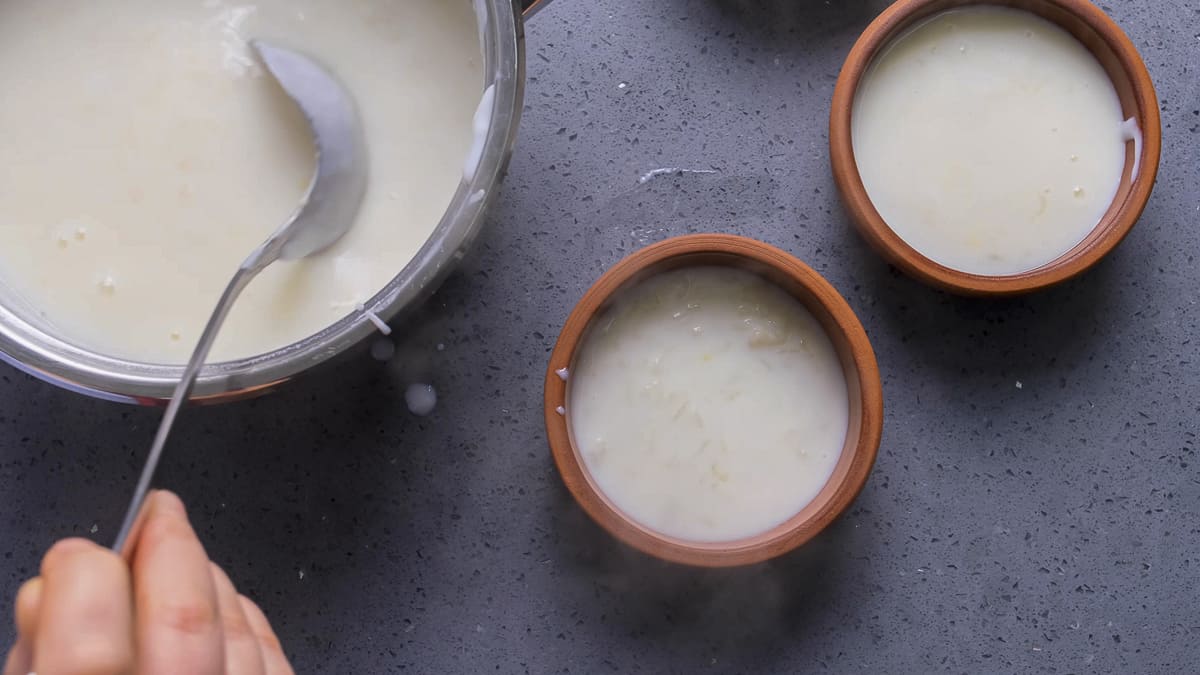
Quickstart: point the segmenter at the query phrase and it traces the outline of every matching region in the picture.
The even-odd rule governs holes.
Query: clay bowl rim
[[[752,239],[727,234],[697,234],[668,239],[635,252],[605,272],[584,295],[566,321],[550,359],[545,378],[545,417],[548,441],[558,472],[574,499],[595,522],[620,541],[647,554],[671,562],[701,567],[730,567],[754,564],[788,553],[815,537],[848,508],[864,487],[875,462],[882,435],[883,419],[882,386],[877,362],[867,334],[850,306],[831,284],[805,264],[784,251]],[[562,368],[570,368],[593,320],[616,294],[655,274],[682,267],[728,265],[748,269],[779,285],[804,303],[825,328],[842,362],[851,399],[851,416],[847,439],[834,474],[812,503],[780,525],[761,535],[731,542],[696,543],[655,532],[628,517],[603,494],[587,472],[570,435],[569,415],[558,414],[559,406],[568,406],[569,383],[557,374]]]
[[[1134,43],[1104,11],[1087,0],[897,0],[868,26],[849,53],[835,87],[830,116],[830,150],[834,179],[850,217],[865,240],[889,262],[926,284],[954,293],[971,296],[1012,296],[1051,287],[1080,275],[1104,258],[1127,236],[1144,211],[1154,187],[1161,157],[1162,129],[1157,97],[1152,79]],[[1084,241],[1058,258],[1034,270],[1012,275],[992,276],[958,271],[933,261],[906,243],[888,226],[870,201],[855,162],[852,135],[852,110],[859,85],[878,54],[898,36],[925,17],[974,4],[1010,7],[1034,12],[1069,31],[1098,58],[1119,92],[1129,92],[1121,97],[1124,116],[1138,119],[1142,137],[1141,156],[1135,155],[1136,144],[1127,143],[1126,168],[1118,194],[1108,211]],[[1074,18],[1077,28],[1092,32],[1097,43],[1089,43],[1064,22]],[[1111,54],[1097,52],[1100,45]]]

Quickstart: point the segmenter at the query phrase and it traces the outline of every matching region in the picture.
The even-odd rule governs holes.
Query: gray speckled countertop
[[[1200,240],[1200,5],[1193,0],[1113,1],[1106,8],[1136,41],[1160,89],[1166,147],[1158,187],[1143,220],[1115,254],[1082,279],[1034,297],[1004,302],[964,301],[926,289],[888,269],[851,231],[836,199],[827,156],[827,112],[835,78],[855,37],[887,3],[877,0],[559,0],[530,22],[526,119],[506,187],[477,251],[403,333],[397,359],[387,366],[367,358],[312,376],[269,398],[186,413],[158,481],[184,495],[211,554],[272,617],[299,670],[308,673],[658,673],[929,672],[1200,673],[1200,462],[1196,450],[1200,413],[1200,267],[1193,258]],[[554,471],[544,439],[540,388],[549,349],[571,306],[601,271],[637,247],[670,235],[709,229],[755,236],[792,252],[826,275],[858,312],[878,351],[887,400],[886,428],[876,470],[856,506],[821,538],[797,554],[757,568],[728,572],[693,571],[657,563],[614,544],[575,507]],[[67,534],[111,540],[159,413],[85,399],[30,379],[0,367],[0,596],[9,599],[51,542]],[[442,400],[431,418],[413,418],[403,402],[404,388],[416,380],[432,380]],[[642,175],[663,166],[716,172],[663,175],[639,184]],[[0,644],[13,638],[5,621]]]

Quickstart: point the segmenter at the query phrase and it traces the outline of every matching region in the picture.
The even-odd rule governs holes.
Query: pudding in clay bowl
[[[565,484],[590,517],[624,543],[663,560],[703,567],[740,567],[783,555],[815,537],[850,505],[865,483],[875,459],[882,432],[882,391],[875,357],[863,328],[845,301],[824,279],[791,255],[760,242],[730,235],[694,235],[671,239],[639,251],[610,269],[585,295],[567,321],[551,358],[545,389],[546,422],[551,451]]]
[[[431,293],[477,234],[513,143],[520,104],[520,20],[502,0],[345,0],[265,0],[251,4],[220,0],[128,0],[85,3],[43,0],[0,3],[0,200],[0,352],[8,362],[61,386],[120,401],[154,404],[168,397],[224,287],[244,257],[292,215],[305,197],[316,167],[313,138],[299,110],[267,72],[248,43],[256,38],[300,50],[335,74],[355,99],[366,137],[369,183],[355,223],[337,244],[305,260],[275,264],[252,283],[233,309],[196,387],[196,400],[226,400],[261,392],[343,352]]]
[[[966,295],[999,296],[1032,292],[1077,276],[1101,260],[1128,234],[1147,204],[1156,177],[1161,149],[1161,131],[1156,94],[1148,73],[1132,42],[1102,10],[1085,0],[899,0],[875,20],[852,49],[836,86],[831,115],[831,154],[835,180],[852,220],[872,247],[911,276],[939,288]]]

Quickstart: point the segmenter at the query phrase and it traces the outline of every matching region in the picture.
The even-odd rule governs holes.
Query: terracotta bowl
[[[861,491],[874,463],[881,437],[883,416],[881,383],[875,356],[863,328],[843,297],[821,276],[789,254],[761,242],[730,235],[704,234],[675,238],[644,248],[614,266],[586,293],[567,321],[549,363],[545,383],[545,414],[549,444],[558,469],[568,489],[586,512],[614,537],[639,550],[667,561],[707,567],[724,567],[753,564],[790,552],[819,533],[847,508]],[[593,321],[603,315],[614,295],[646,278],[685,266],[734,266],[749,270],[778,285],[801,301],[824,327],[841,359],[850,397],[850,421],[847,438],[833,475],[813,502],[782,524],[759,536],[723,543],[695,543],[663,535],[632,520],[604,495],[591,477],[573,441],[568,415],[558,413],[560,407],[570,410],[569,386],[556,372],[571,367]]]
[[[1161,125],[1155,89],[1146,68],[1133,43],[1101,9],[1086,0],[900,0],[887,9],[866,30],[848,55],[836,86],[831,111],[830,144],[834,178],[850,216],[866,240],[890,262],[921,281],[943,289],[965,295],[992,296],[1016,295],[1045,288],[1077,276],[1098,262],[1124,239],[1144,210],[1153,189],[1161,154]],[[1144,139],[1140,149],[1132,141],[1127,144],[1125,173],[1112,205],[1088,237],[1064,255],[1040,268],[1010,276],[987,276],[958,271],[936,263],[905,243],[887,224],[870,201],[856,165],[852,139],[853,106],[859,85],[877,55],[896,37],[925,18],[950,9],[979,4],[1006,6],[1030,11],[1066,29],[1094,54],[1114,83],[1126,118],[1136,118]]]

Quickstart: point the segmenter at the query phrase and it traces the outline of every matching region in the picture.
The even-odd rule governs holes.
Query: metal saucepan
[[[427,299],[451,271],[481,230],[487,209],[494,200],[513,148],[523,103],[525,68],[523,21],[550,0],[474,0],[481,20],[480,31],[485,62],[485,90],[492,87],[494,98],[483,156],[474,175],[460,184],[444,216],[422,249],[385,288],[364,304],[364,309],[300,342],[260,357],[206,366],[199,377],[192,401],[222,402],[263,393],[344,352],[377,330],[369,315],[389,319]],[[0,358],[17,368],[66,389],[109,400],[155,406],[169,398],[183,366],[153,365],[100,355],[64,341],[28,321],[11,308],[0,306]]]

